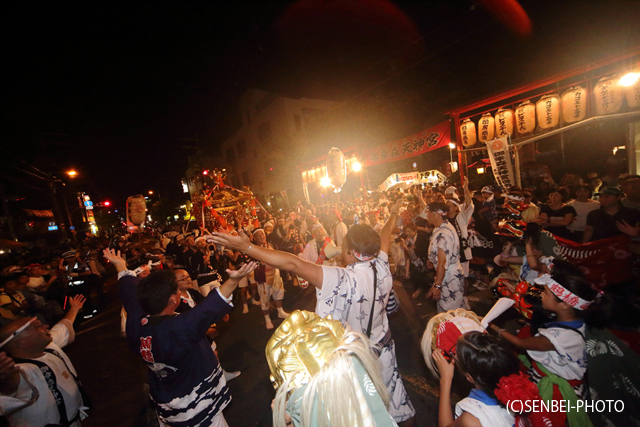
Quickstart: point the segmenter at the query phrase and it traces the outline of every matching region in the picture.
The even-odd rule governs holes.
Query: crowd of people
[[[387,314],[397,311],[399,303],[392,288],[396,278],[414,299],[426,298],[435,301],[438,313],[470,308],[468,293],[490,289],[500,280],[542,289],[537,315],[528,318],[528,337],[492,322],[488,330],[496,334],[469,332],[461,335],[452,354],[438,350],[432,354],[440,374],[439,425],[513,425],[516,420],[500,398],[500,382],[520,370],[517,351],[533,364],[526,381],[538,383],[552,377],[566,399],[567,387],[575,394],[571,399],[593,399],[585,382],[588,365],[586,337],[591,328],[609,327],[639,337],[637,271],[631,273],[628,283],[614,283],[600,292],[579,267],[566,260],[560,247],[563,242],[586,243],[622,236],[634,259],[640,255],[640,176],[626,175],[597,188],[581,179],[567,180],[557,187],[542,175],[530,178],[531,188],[485,186],[473,190],[465,179],[460,185],[432,186],[417,185],[366,194],[319,206],[298,204],[275,212],[258,211],[258,224],[242,216],[228,219],[227,224],[174,225],[143,244],[135,244],[136,238],[118,236],[6,259],[0,296],[0,393],[0,408],[13,425],[79,425],[89,403],[71,362],[60,348],[74,340],[73,324],[77,317],[93,316],[102,303],[104,277],[115,268],[123,311],[122,334],[148,367],[149,393],[162,426],[227,425],[222,412],[231,399],[226,382],[240,374],[222,370],[215,350],[216,323],[228,318],[235,292],[245,314],[254,306],[260,306],[266,329],[274,329],[274,317],[286,319],[282,303],[291,286],[314,289],[317,315],[331,316],[353,331],[363,334],[370,341],[389,400],[387,409],[394,425],[416,425],[416,413],[403,384]],[[451,384],[456,366],[474,387],[471,394],[451,409]],[[620,341],[625,358],[636,358],[640,346],[629,340]],[[573,417],[550,417],[553,426],[577,423]],[[637,392],[640,385],[631,381],[629,387]]]

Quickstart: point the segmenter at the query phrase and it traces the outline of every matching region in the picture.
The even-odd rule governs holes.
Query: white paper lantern
[[[475,145],[477,141],[476,127],[474,122],[467,118],[462,123],[460,127],[462,143],[464,147],[470,147]]]
[[[565,123],[573,123],[581,121],[586,118],[587,110],[587,90],[581,86],[573,86],[562,95],[562,118]]]
[[[619,84],[619,79],[616,75],[612,75],[601,78],[596,85],[594,89],[595,110],[597,116],[605,115],[619,112],[621,108],[624,94],[624,89]]]
[[[640,107],[640,78],[634,84],[627,88],[627,93],[626,97],[629,108],[635,109]]]
[[[497,138],[507,136],[513,134],[514,120],[514,115],[513,111],[509,108],[502,108],[497,111],[495,118],[495,135]]]
[[[330,179],[331,185],[337,191],[339,191],[346,181],[347,173],[344,155],[340,149],[334,147],[328,152],[326,168],[328,178]]]
[[[559,124],[560,118],[560,107],[559,96],[556,94],[550,94],[542,97],[536,104],[537,121],[539,128],[545,130],[554,128]]]
[[[130,222],[136,225],[140,225],[144,223],[146,218],[146,202],[143,196],[137,194],[137,196],[128,197],[127,201],[129,217]]]
[[[494,119],[490,113],[485,113],[479,121],[478,128],[478,137],[481,142],[485,142],[494,139],[494,133],[495,129],[494,124]]]
[[[515,115],[516,129],[518,136],[522,136],[530,134],[535,130],[536,122],[536,115],[535,117],[536,110],[535,106],[528,100],[522,103],[517,107],[515,111]]]

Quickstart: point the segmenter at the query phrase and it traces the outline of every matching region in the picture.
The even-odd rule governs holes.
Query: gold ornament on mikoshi
[[[347,174],[345,158],[343,152],[334,146],[329,152],[327,158],[326,171],[332,187],[337,191],[339,191],[346,181]]]
[[[494,133],[495,129],[494,124],[494,118],[488,112],[483,115],[479,121],[478,128],[478,137],[481,142],[485,142],[494,139]]]
[[[279,388],[285,381],[291,379],[292,388],[297,388],[308,382],[330,359],[344,335],[345,331],[340,322],[328,316],[324,319],[312,312],[302,310],[294,310],[275,331],[267,344],[265,352],[271,374],[270,378],[275,389]]]
[[[536,104],[537,119],[538,125],[543,130],[555,128],[559,124],[560,118],[560,107],[559,96],[556,94],[550,94],[542,97]]]
[[[129,219],[130,222],[136,225],[140,225],[145,222],[146,214],[146,201],[142,195],[138,195],[127,198],[127,204]]]
[[[495,136],[498,138],[514,134],[513,133],[514,121],[514,115],[513,111],[509,108],[500,108],[497,112],[495,116],[495,127],[496,131]]]
[[[564,123],[573,123],[578,122],[586,118],[587,108],[587,90],[581,86],[573,86],[562,95],[562,115]]]
[[[516,128],[517,134],[520,136],[531,134],[535,130],[536,122],[536,116],[535,118],[536,109],[534,105],[528,100],[522,103],[517,107],[515,112]]]
[[[640,78],[635,81],[634,84],[627,88],[627,93],[626,97],[629,108],[634,109],[640,107]]]
[[[621,108],[624,95],[624,89],[619,83],[619,78],[615,75],[611,75],[600,79],[594,88],[595,111],[597,116],[605,115],[619,112]]]
[[[470,147],[475,145],[477,141],[476,128],[475,123],[468,118],[462,122],[460,128],[461,136],[461,140],[464,147]]]

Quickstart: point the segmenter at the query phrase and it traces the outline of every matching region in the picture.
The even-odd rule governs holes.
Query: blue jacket
[[[231,310],[232,306],[223,299],[217,291],[212,292],[194,308],[179,315],[146,317],[136,298],[138,277],[126,275],[119,279],[119,294],[127,314],[126,332],[128,344],[131,350],[141,356],[149,368],[148,377],[151,398],[154,402],[159,416],[166,424],[173,426],[209,425],[207,421],[211,419],[229,403],[231,399],[220,365],[205,335],[211,324],[219,320]]]

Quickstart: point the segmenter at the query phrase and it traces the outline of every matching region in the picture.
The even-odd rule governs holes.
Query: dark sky
[[[620,52],[640,46],[640,4],[636,1],[557,1],[523,0],[519,2],[532,20],[533,34],[528,38],[518,37],[483,7],[470,0],[427,0],[393,3],[386,0],[305,0],[298,2],[273,1],[206,3],[29,5],[4,12],[2,20],[5,51],[2,129],[2,176],[31,183],[39,181],[13,168],[21,159],[56,175],[72,165],[84,176],[82,184],[100,197],[122,200],[128,195],[153,190],[179,196],[179,180],[186,167],[186,156],[194,153],[185,139],[198,137],[202,146],[210,151],[237,127],[236,107],[239,95],[250,86],[294,96],[319,97],[340,101],[363,102],[372,97],[407,99],[407,121],[392,123],[389,135],[397,138],[419,131],[417,123],[434,124],[448,108]]]

